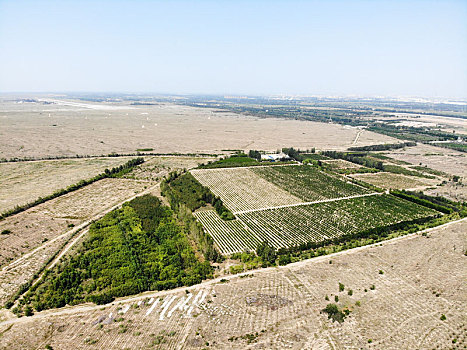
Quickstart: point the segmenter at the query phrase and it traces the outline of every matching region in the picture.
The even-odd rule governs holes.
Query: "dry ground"
[[[419,143],[416,147],[407,147],[401,150],[395,150],[387,154],[388,156],[417,165],[427,166],[430,168],[450,174],[466,177],[467,175],[467,155],[461,152]]]
[[[103,172],[107,168],[118,166],[128,161],[130,157],[111,157],[107,158],[73,159],[58,160],[36,161],[5,163],[0,163],[0,213],[17,206],[31,202],[38,198],[52,194],[54,191],[65,188],[84,179],[88,179]]]
[[[345,349],[464,349],[466,345],[466,311],[467,293],[465,289],[466,267],[466,243],[467,221],[460,222],[431,230],[426,236],[418,235],[371,247],[364,247],[279,268],[265,269],[244,274],[242,278],[235,276],[228,282],[213,281],[187,289],[193,293],[189,306],[201,290],[206,296],[204,301],[190,312],[184,307],[175,309],[179,301],[188,296],[183,288],[173,291],[150,293],[108,307],[80,306],[40,313],[30,318],[14,319],[0,323],[0,347],[11,349],[40,349],[49,344],[55,349],[134,349],[138,348],[159,349]],[[330,302],[325,300],[327,294],[333,303],[335,295],[339,296],[338,305],[353,310],[343,324],[333,323],[320,311]],[[170,297],[176,296],[165,313],[161,309],[162,300],[151,312],[148,302],[152,296],[166,300]],[[345,290],[339,293],[338,282],[345,284]],[[146,301],[138,307],[138,300]],[[348,289],[354,291],[350,297]],[[132,306],[123,314],[127,306]]]
[[[270,118],[262,119],[226,112],[215,112],[211,109],[190,107],[165,103],[151,106],[132,106],[121,104],[89,104],[69,105],[29,103],[20,104],[4,100],[0,104],[0,158],[87,154],[107,154],[113,152],[133,152],[142,148],[153,148],[155,152],[163,153],[178,152],[186,153],[199,152],[219,152],[226,149],[252,149],[275,150],[282,147],[290,147],[345,150],[347,147],[396,142],[393,138],[363,130],[356,144],[352,144],[359,130],[352,128],[346,128],[340,125],[303,121]]]
[[[356,174],[350,176],[357,179],[385,189],[416,189],[418,190],[426,188],[426,187],[435,185],[441,182],[441,181],[437,179],[419,178],[421,177],[408,176],[401,174],[396,174],[385,172],[380,172],[376,173]]]
[[[327,164],[330,168],[335,169],[357,169],[362,167],[361,165],[354,163],[341,159],[333,159],[331,160],[322,160],[323,163]]]
[[[467,202],[467,184],[458,182],[449,181],[441,186],[437,186],[426,190],[425,193],[431,195],[439,195],[455,201],[462,201]],[[467,180],[465,179],[462,181],[467,182]]]
[[[167,172],[174,170],[189,169],[196,167],[202,163],[206,163],[209,161],[215,161],[217,158],[209,157],[196,157],[174,156],[161,156],[163,157],[155,156],[151,157],[145,156],[145,163],[144,163],[136,168],[130,173],[125,176],[127,178],[142,180],[156,181],[167,174]]]

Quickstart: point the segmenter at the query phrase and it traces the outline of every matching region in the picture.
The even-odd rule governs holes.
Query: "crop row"
[[[435,215],[438,212],[390,195],[384,194],[356,198],[275,209],[269,209],[237,214],[237,220],[226,222],[220,219],[214,211],[197,212],[196,216],[211,236],[224,254],[249,250],[254,250],[259,242],[267,241],[276,248],[293,246],[309,242],[319,242],[382,227]]]
[[[247,250],[254,250],[261,241],[238,220],[232,220],[228,221],[222,220],[214,210],[207,210],[205,211],[201,211],[194,213],[195,217],[199,220],[207,232],[212,237],[222,253],[228,255],[237,252],[241,252]]]
[[[358,186],[347,181],[342,177],[335,175],[331,175],[321,171],[311,166],[302,166],[299,165],[295,166],[269,167],[251,169],[252,171],[265,179],[306,202],[338,198],[365,194],[370,193],[368,189]]]
[[[222,169],[196,170],[191,172],[194,177],[203,185],[209,187],[213,193],[221,198],[225,206],[233,212],[248,210],[260,209],[268,207],[295,204],[303,202],[301,199],[294,196],[265,179],[249,169],[243,168],[237,168],[235,169]]]

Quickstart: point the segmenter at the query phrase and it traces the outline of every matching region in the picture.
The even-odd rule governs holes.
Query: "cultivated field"
[[[371,184],[381,188],[388,189],[423,189],[429,186],[433,186],[441,182],[440,180],[409,176],[401,174],[397,174],[385,172],[378,172],[380,173],[360,174],[355,174],[350,176],[357,179]]]
[[[220,197],[225,205],[233,212],[258,209],[266,207],[302,203],[301,199],[296,197],[285,190],[268,181],[258,174],[253,168],[240,168],[191,170],[191,174],[203,185],[209,187],[214,194]],[[261,169],[266,169],[269,167],[261,167]]]
[[[19,103],[4,99],[0,103],[0,158],[87,154],[108,154],[112,152],[134,152],[138,149],[150,148],[159,153],[180,152],[184,153],[203,152],[220,152],[227,149],[252,149],[275,150],[282,147],[290,147],[328,149],[345,149],[352,146],[358,132],[356,128],[345,128],[341,125],[304,121],[269,118],[264,119],[205,108],[197,108],[167,103],[145,106],[137,106],[126,103],[88,103],[55,99],[53,104],[31,103]],[[393,142],[392,138],[363,130],[355,146]]]
[[[204,185],[210,188],[236,216],[236,221],[223,221],[214,210],[202,210],[194,214],[212,237],[223,254],[230,254],[247,250],[255,250],[259,243],[266,241],[277,248],[294,246],[309,242],[317,242],[338,238],[342,236],[438,214],[434,211],[392,196],[372,193],[367,189],[346,181],[344,177],[327,174],[311,166],[286,165],[242,168],[191,170],[192,174]]]
[[[40,197],[44,197],[51,194],[55,191],[65,188],[82,180],[89,179],[103,172],[107,168],[112,168],[125,163],[132,158],[128,157],[110,157],[106,158],[71,159],[59,160],[35,161],[5,163],[0,163],[0,212],[3,212],[16,206],[28,203],[33,201]]]
[[[322,172],[311,166],[284,166],[280,167],[265,167],[251,170],[271,182],[282,188],[306,202],[310,202],[324,200],[361,195],[370,193],[370,191],[360,186],[355,185],[349,182],[343,177]]]
[[[278,268],[270,268],[232,277],[229,282],[210,281],[198,286],[173,291],[148,293],[106,306],[86,305],[39,313],[29,318],[13,319],[0,324],[0,347],[11,349],[41,349],[48,345],[56,349],[135,349],[139,348],[182,349],[212,348],[217,349],[334,349],[338,348],[367,349],[464,349],[466,345],[465,305],[467,301],[465,286],[465,258],[467,225],[465,221],[433,229],[427,236],[417,235],[371,247],[364,247],[330,256],[317,258]],[[320,312],[337,294],[339,299],[337,306],[349,308],[350,313],[343,323],[333,322]],[[338,283],[342,283],[346,288],[340,293]]]
[[[197,213],[196,216],[213,238],[216,243],[224,254],[249,250],[254,250],[262,242],[266,241],[276,248],[287,247],[298,245],[309,242],[318,242],[376,228],[395,224],[404,221],[426,217],[439,214],[435,211],[392,196],[375,194],[368,196],[338,200],[307,205],[289,206],[276,209],[265,209],[236,214],[238,222],[226,222],[220,219],[214,211],[205,211]]]

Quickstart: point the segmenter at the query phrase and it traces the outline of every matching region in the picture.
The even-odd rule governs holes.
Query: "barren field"
[[[380,245],[359,248],[278,268],[264,269],[233,277],[228,282],[210,281],[198,286],[128,298],[107,306],[79,306],[39,313],[29,318],[7,320],[0,324],[0,346],[9,349],[39,349],[49,345],[58,349],[134,349],[138,348],[187,349],[213,348],[218,349],[330,349],[343,348],[378,349],[464,349],[466,344],[465,306],[467,301],[465,257],[467,224],[466,220],[431,230],[426,237],[419,234]],[[320,312],[335,296],[339,296],[338,307],[348,307],[350,313],[343,323],[333,322]],[[339,291],[339,282],[345,286],[344,291]]]
[[[400,174],[396,174],[385,172],[377,172],[379,173],[357,174],[350,176],[357,179],[385,189],[421,189],[438,184],[441,180],[416,177],[412,176],[408,176]]]
[[[430,168],[453,175],[463,176],[463,177],[467,176],[467,157],[465,153],[433,146],[423,144],[419,144],[414,147],[408,147],[402,150],[395,150],[387,154],[388,156],[417,165],[427,166]]]
[[[0,158],[87,154],[108,154],[112,152],[133,152],[142,148],[153,148],[154,152],[165,153],[219,152],[226,149],[250,149],[275,150],[282,147],[290,147],[345,150],[349,146],[360,146],[387,142],[392,143],[397,140],[379,134],[363,131],[355,144],[353,143],[358,132],[357,128],[346,128],[341,125],[303,121],[269,118],[263,119],[209,109],[183,106],[165,103],[149,106],[133,106],[122,104],[95,104],[58,101],[63,104],[19,103],[3,100],[0,105]]]
[[[145,162],[136,168],[129,174],[123,177],[134,179],[154,181],[166,175],[170,171],[178,169],[190,169],[196,167],[200,164],[216,160],[216,158],[210,157],[194,157],[172,156],[163,157],[155,156],[145,156]]]
[[[327,164],[330,168],[335,169],[357,169],[362,167],[361,165],[350,162],[345,160],[339,159],[333,160],[335,159],[331,160],[323,160],[322,162]]]
[[[467,201],[467,184],[461,183],[457,183],[450,181],[443,185],[428,189],[424,192],[430,195],[439,195],[455,201]]]
[[[143,190],[147,183],[123,179],[104,179],[83,188],[39,205],[28,210],[0,221],[0,230],[10,229],[10,234],[0,236],[0,266],[16,258],[43,243],[65,232],[69,224],[76,225],[91,218],[98,213]]]
[[[110,168],[118,166],[128,161],[130,157],[111,157],[107,158],[74,159],[58,160],[36,161],[4,163],[0,163],[0,212],[3,212],[16,206],[28,203],[33,201],[40,197],[44,197],[53,193],[54,191],[65,188],[84,179],[88,179],[103,172],[106,168]]]

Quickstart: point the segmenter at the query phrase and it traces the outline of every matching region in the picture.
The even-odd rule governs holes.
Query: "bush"
[[[347,312],[342,312],[338,307],[336,304],[328,304],[322,311],[322,312],[327,314],[329,320],[330,318],[333,322],[336,321],[340,323],[344,322],[345,317],[349,314],[350,310],[344,310]]]

